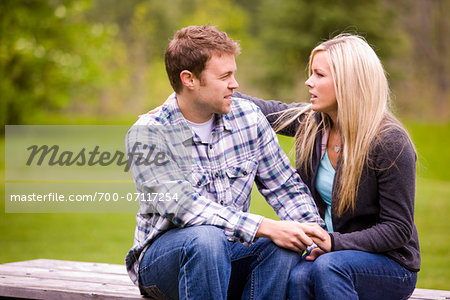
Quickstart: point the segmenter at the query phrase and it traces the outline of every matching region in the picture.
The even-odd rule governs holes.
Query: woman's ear
[[[191,90],[194,89],[195,76],[192,72],[185,70],[184,70],[180,73],[180,77],[182,84],[186,87]]]

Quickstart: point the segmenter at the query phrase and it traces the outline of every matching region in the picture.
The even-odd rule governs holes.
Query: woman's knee
[[[312,267],[311,272],[311,276],[313,281],[319,285],[329,285],[336,281],[351,283],[353,280],[353,270],[351,262],[352,258],[337,252],[331,252],[320,256],[315,261]]]
[[[333,262],[332,256],[328,254],[324,254],[320,256],[314,261],[313,271],[315,272],[324,273],[329,272],[332,266]]]

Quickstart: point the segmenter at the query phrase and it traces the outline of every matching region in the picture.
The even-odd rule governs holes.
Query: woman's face
[[[312,105],[312,110],[320,112],[327,113],[330,117],[335,118],[337,115],[337,111],[338,107],[334,87],[334,80],[332,76],[330,67],[328,63],[328,53],[325,51],[319,51],[314,55],[311,66],[312,74],[305,83],[309,88],[309,92],[311,96],[310,101]]]

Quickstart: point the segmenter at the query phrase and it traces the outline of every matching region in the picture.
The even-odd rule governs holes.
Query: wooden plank
[[[3,275],[21,277],[25,278],[32,277],[37,278],[56,279],[69,280],[81,282],[93,282],[102,283],[106,282],[110,284],[124,285],[129,286],[131,283],[130,278],[125,274],[113,274],[93,272],[86,272],[48,269],[43,268],[29,267],[21,267],[6,265],[0,265],[0,274]]]
[[[416,288],[412,296],[408,299],[413,300],[425,300],[423,299],[432,300],[443,300],[450,299],[450,291],[437,290],[423,289]]]
[[[127,275],[126,269],[124,265],[120,265],[103,263],[85,262],[70,261],[47,259],[37,259],[35,260],[23,261],[1,264],[0,266],[8,266],[6,265],[21,267],[34,267],[58,270],[68,270],[105,273],[112,274],[122,274]]]
[[[0,265],[0,296],[23,298],[46,299],[142,299],[138,289],[130,280],[124,266],[119,265],[96,263],[63,261],[59,260],[38,259],[36,260],[8,263]]]
[[[23,297],[35,299],[49,299],[50,295],[58,295],[57,298],[74,299],[80,298],[80,294],[87,298],[106,299],[114,297],[129,299],[142,299],[137,288],[132,285],[128,286],[105,283],[95,283],[53,279],[27,277],[25,278],[18,276],[8,276],[0,275],[0,295],[11,297]]]

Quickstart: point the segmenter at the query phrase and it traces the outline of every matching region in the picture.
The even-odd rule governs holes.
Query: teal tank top
[[[316,179],[316,187],[318,192],[327,205],[325,213],[325,221],[327,228],[328,232],[333,232],[333,228],[331,214],[331,202],[333,186],[334,178],[336,172],[331,163],[328,156],[327,149],[321,160]]]

